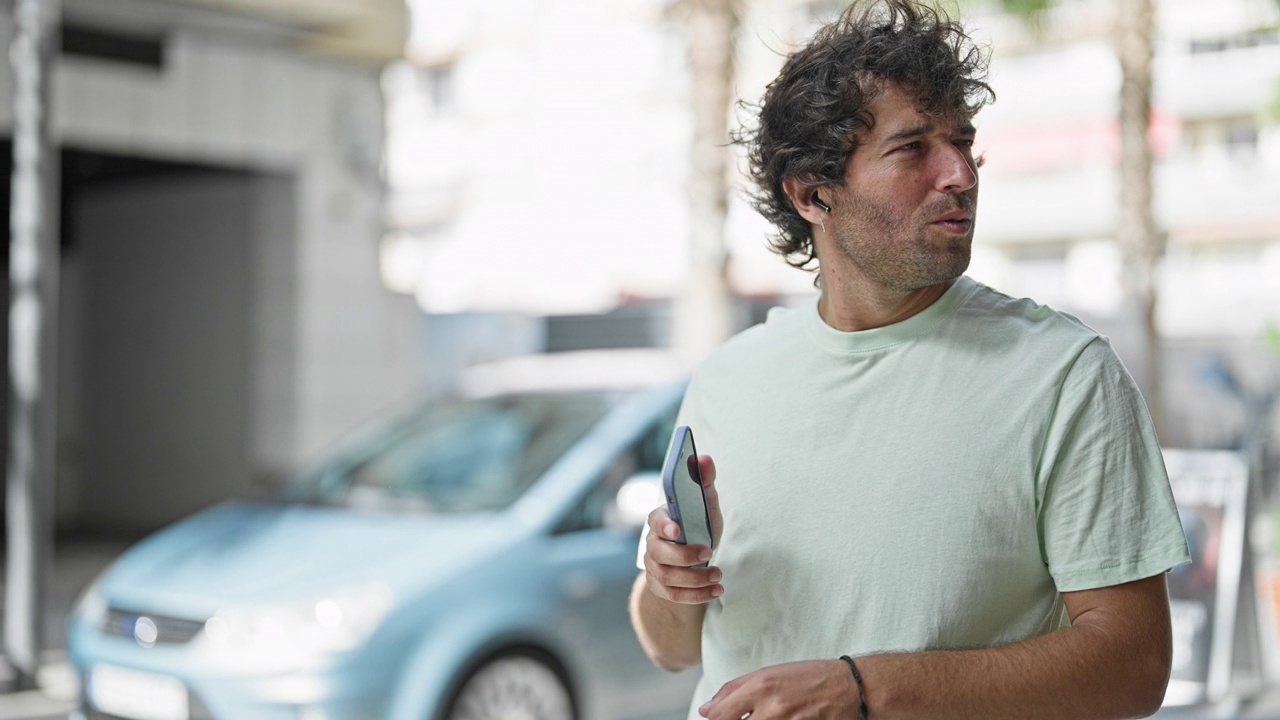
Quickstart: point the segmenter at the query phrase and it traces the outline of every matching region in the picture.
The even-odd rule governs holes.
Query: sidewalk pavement
[[[73,708],[78,692],[77,682],[71,666],[66,657],[66,621],[79,596],[107,565],[135,541],[131,538],[62,538],[55,543],[53,568],[50,574],[43,621],[44,649],[41,668],[37,675],[38,691],[3,692],[14,676],[12,668],[0,655],[0,720],[65,720]],[[3,573],[4,555],[0,550],[0,611],[3,610],[5,577]],[[0,640],[3,640],[3,623],[0,623]]]
[[[0,720],[66,720],[74,708],[78,689],[73,669],[65,659],[50,658],[51,662],[42,667],[36,680],[40,689],[6,693],[0,693]]]

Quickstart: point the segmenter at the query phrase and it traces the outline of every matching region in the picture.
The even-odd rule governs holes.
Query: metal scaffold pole
[[[16,675],[13,689],[34,688],[43,639],[42,616],[47,576],[52,557],[52,508],[56,390],[56,334],[59,258],[58,202],[59,198],[59,156],[51,137],[49,106],[51,73],[58,47],[59,0],[15,0],[13,7],[14,38],[9,52],[14,75],[13,166],[11,209],[10,270],[9,434],[7,480],[7,558],[4,605],[4,652]]]

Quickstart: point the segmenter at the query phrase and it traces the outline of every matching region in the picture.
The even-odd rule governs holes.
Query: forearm
[[[1170,651],[1166,638],[1130,638],[1106,625],[1082,624],[1044,636],[1000,647],[971,650],[875,655],[858,659],[871,720],[908,720],[946,717],[955,720],[994,720],[1020,718],[1076,720],[1144,717],[1158,710],[1168,681]]]
[[[644,574],[640,574],[634,584],[629,603],[632,623],[641,644],[647,655],[659,666],[666,670],[674,672],[699,664],[701,660],[701,631],[705,608],[704,604],[695,605],[674,603],[658,597],[647,589]]]

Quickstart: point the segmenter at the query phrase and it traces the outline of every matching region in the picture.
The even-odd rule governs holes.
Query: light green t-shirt
[[[708,604],[702,639],[703,673],[689,717],[726,682],[755,669],[784,662],[884,652],[993,646],[1047,633],[1070,624],[1059,592],[1102,587],[1153,576],[1190,560],[1151,421],[1137,389],[1106,340],[1074,318],[1025,299],[1013,299],[962,277],[933,305],[900,324],[846,334],[824,324],[813,302],[797,309],[772,311],[767,321],[736,336],[704,362],[690,384],[679,422],[692,427],[699,452],[714,456],[725,528],[712,562],[723,570],[724,596]]]

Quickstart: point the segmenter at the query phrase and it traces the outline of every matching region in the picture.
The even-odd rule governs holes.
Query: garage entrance
[[[254,419],[253,349],[263,336],[255,317],[263,253],[289,253],[294,235],[292,178],[211,166],[65,149],[62,154],[62,255],[59,318],[59,423],[57,451],[56,518],[60,533],[130,535],[145,533],[223,499],[248,493],[254,481],[251,453]],[[11,153],[7,141],[0,149],[0,187],[8,199]],[[291,324],[274,304],[273,327],[287,334]],[[271,268],[289,267],[293,259],[276,257]],[[6,201],[0,214],[7,228],[9,208]],[[272,344],[276,352],[288,349],[288,342]],[[0,416],[0,428],[7,424],[7,408]],[[0,343],[7,357],[7,332]]]

